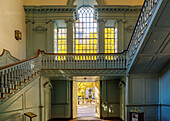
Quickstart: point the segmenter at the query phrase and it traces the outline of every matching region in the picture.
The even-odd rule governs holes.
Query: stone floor
[[[121,121],[119,120],[112,120],[114,119],[108,120],[100,119],[95,117],[95,104],[80,104],[82,105],[78,105],[78,117],[76,119],[68,120],[63,120],[59,119],[51,120],[49,121],[60,121],[58,120],[63,121]]]
[[[89,117],[91,120],[91,117],[95,117],[95,104],[80,104],[82,105],[78,105],[78,112],[77,110],[78,114],[77,114],[79,118],[85,117]]]

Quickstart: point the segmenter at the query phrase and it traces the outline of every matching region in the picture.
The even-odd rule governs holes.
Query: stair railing
[[[127,53],[127,69],[128,67],[131,63],[134,58],[134,56],[137,52],[138,48],[140,48],[139,45],[141,45],[141,41],[143,40],[143,36],[146,32],[146,30],[151,23],[150,23],[156,8],[158,4],[161,0],[145,0],[145,1],[142,8],[141,12],[139,16],[134,30],[129,44],[128,46]]]
[[[13,93],[23,87],[24,87],[25,84],[29,83],[35,76],[40,73],[39,72],[41,68],[40,54],[40,50],[38,50],[36,56],[25,60],[14,63],[4,66],[0,67],[0,99],[5,99],[6,98]],[[1,103],[1,100],[0,101]]]

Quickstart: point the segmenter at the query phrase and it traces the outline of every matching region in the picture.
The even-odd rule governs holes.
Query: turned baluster
[[[4,80],[5,87],[5,91],[7,94],[8,90],[8,72],[9,71],[5,70],[5,82]]]
[[[4,71],[2,71],[1,74],[1,96],[2,98],[2,93],[6,92],[5,91],[4,82]]]

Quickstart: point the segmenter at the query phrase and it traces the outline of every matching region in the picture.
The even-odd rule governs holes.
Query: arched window
[[[97,39],[98,41],[97,28],[97,20],[94,19],[94,10],[91,6],[87,5],[84,5],[78,9],[78,17],[79,19],[75,21],[74,32],[74,53],[97,53],[98,51],[98,45]]]

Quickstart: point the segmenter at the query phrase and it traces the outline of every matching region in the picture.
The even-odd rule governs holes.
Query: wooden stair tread
[[[1,93],[4,94],[14,94],[12,93],[8,93],[4,92],[6,93]]]
[[[22,85],[14,85],[17,86],[21,86],[22,88]]]
[[[10,90],[17,90],[19,89],[10,88]]]
[[[0,97],[0,99],[6,99],[6,97]]]
[[[27,84],[27,82],[20,82],[23,83]]]

